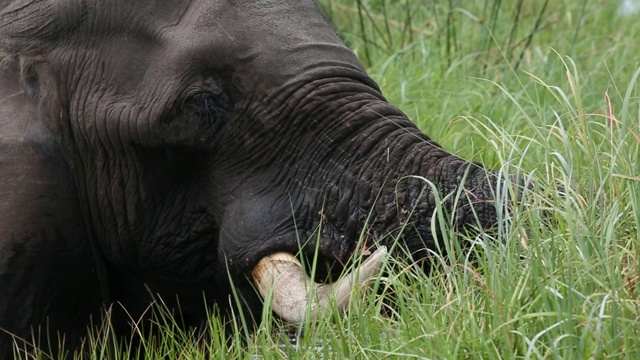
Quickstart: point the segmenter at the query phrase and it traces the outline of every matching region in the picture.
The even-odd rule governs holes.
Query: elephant
[[[225,315],[240,305],[251,318],[260,319],[264,297],[274,279],[292,269],[291,279],[329,284],[317,289],[331,297],[335,288],[347,288],[358,274],[365,279],[376,275],[388,247],[391,254],[408,253],[429,272],[431,252],[440,249],[441,227],[434,225],[435,209],[440,206],[449,216],[454,232],[492,228],[499,219],[494,193],[505,181],[497,172],[453,155],[418,129],[404,113],[389,103],[351,50],[344,45],[314,0],[0,0],[0,184],[0,356],[13,352],[20,339],[40,341],[62,338],[70,347],[85,335],[87,326],[114,303],[125,310],[111,314],[115,325],[139,318],[157,297],[179,309],[183,326],[200,326],[214,305]],[[331,285],[352,263],[374,249],[380,249],[343,283]],[[312,260],[318,259],[313,280],[305,273]],[[275,308],[275,315],[295,322],[299,315],[288,315]]]

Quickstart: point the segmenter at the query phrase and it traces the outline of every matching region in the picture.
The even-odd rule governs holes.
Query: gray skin
[[[103,309],[114,303],[116,324],[141,316],[154,296],[160,296],[170,308],[179,303],[185,326],[199,326],[214,303],[224,312],[233,306],[231,282],[251,315],[258,316],[263,306],[250,281],[250,271],[263,256],[282,250],[310,258],[318,248],[320,263],[317,280],[338,276],[354,252],[362,229],[366,226],[366,246],[393,245],[389,234],[403,227],[402,244],[419,260],[437,245],[430,223],[437,197],[425,182],[406,175],[421,175],[436,185],[441,198],[464,188],[455,208],[451,200],[444,204],[458,231],[473,226],[489,227],[497,221],[492,189],[497,184],[496,175],[448,153],[416,128],[401,111],[389,104],[353,54],[340,40],[312,0],[173,0],[0,0],[0,49],[6,56],[0,76],[0,235],[0,328],[29,340],[64,333],[70,346],[83,334],[91,316],[98,319]],[[0,356],[10,351],[11,337],[0,334]],[[117,308],[126,308],[127,317],[118,313]]]

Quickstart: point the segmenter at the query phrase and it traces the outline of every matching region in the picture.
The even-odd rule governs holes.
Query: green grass
[[[469,262],[469,252],[454,252],[449,259],[436,259],[442,270],[429,277],[411,264],[389,261],[389,275],[375,284],[379,291],[360,291],[345,315],[336,311],[317,323],[306,325],[297,350],[285,346],[284,325],[265,313],[262,326],[243,344],[241,331],[206,342],[198,342],[195,335],[181,331],[170,317],[158,315],[156,335],[132,334],[142,346],[113,348],[112,333],[107,324],[89,339],[80,358],[124,358],[136,357],[190,359],[207,358],[310,358],[472,358],[640,358],[639,244],[640,234],[640,102],[638,96],[640,15],[624,18],[616,15],[617,2],[565,0],[556,1],[520,0],[509,1],[325,0],[319,1],[347,44],[356,52],[391,103],[401,108],[428,134],[452,152],[511,174],[530,175],[534,188],[494,235],[482,234],[474,239],[475,264]],[[214,334],[222,334],[224,325],[213,315],[210,324]],[[559,196],[556,185],[564,185],[567,195]],[[454,245],[462,235],[450,234],[449,242]]]

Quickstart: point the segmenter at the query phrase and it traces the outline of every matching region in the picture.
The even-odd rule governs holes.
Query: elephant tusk
[[[307,284],[311,284],[312,280],[306,275],[300,262],[290,253],[280,252],[264,257],[254,268],[252,272],[253,281],[262,297],[266,298],[271,294],[271,309],[280,317],[289,323],[301,323],[304,319],[307,309],[311,320],[315,319],[322,315],[328,308],[333,297],[338,308],[342,310],[348,305],[352,288],[356,286],[360,286],[379,273],[387,253],[386,247],[382,246],[366,259],[358,268],[334,283],[330,284],[315,284],[313,289],[309,289]]]

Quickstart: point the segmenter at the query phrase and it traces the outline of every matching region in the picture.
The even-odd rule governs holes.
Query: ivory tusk
[[[330,284],[314,284],[314,289],[309,289],[307,285],[312,283],[311,279],[306,275],[301,264],[292,254],[283,252],[276,253],[263,258],[255,267],[252,272],[253,281],[262,297],[267,298],[270,294],[272,311],[287,322],[294,323],[301,323],[308,309],[310,319],[315,319],[327,309],[333,296],[338,307],[342,310],[348,305],[352,288],[356,286],[360,286],[379,273],[387,252],[386,247],[382,246],[371,255],[355,270],[334,283]]]

